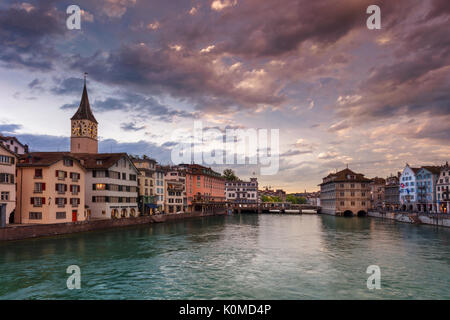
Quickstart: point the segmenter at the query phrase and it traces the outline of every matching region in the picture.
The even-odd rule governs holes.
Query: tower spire
[[[93,114],[90,105],[88,97],[87,89],[86,84],[86,77],[87,73],[85,71],[84,76],[84,84],[82,96],[78,110],[76,112],[71,119],[72,120],[89,120],[97,124],[99,124],[98,123]]]

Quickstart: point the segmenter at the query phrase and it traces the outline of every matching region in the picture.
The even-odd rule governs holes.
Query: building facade
[[[138,183],[137,179],[139,172],[126,153],[113,153],[89,154],[72,154],[77,158],[81,160],[81,162],[86,169],[86,204],[88,208],[89,215],[94,219],[105,219],[135,217],[139,215],[138,204]]]
[[[371,179],[370,185],[371,203],[371,208],[380,210],[384,209],[385,205],[385,190],[386,180],[382,178],[376,177]]]
[[[450,167],[448,162],[443,166],[442,166],[440,170],[440,174],[436,185],[437,204],[437,208],[439,213],[449,214],[450,206]]]
[[[10,136],[4,136],[0,134],[0,145],[2,145],[7,149],[17,155],[22,155],[29,152],[28,145],[25,144],[25,145],[20,142],[16,137]]]
[[[419,170],[419,168],[414,168],[409,166],[407,163],[401,174],[399,184],[399,194],[400,200],[401,210],[407,211],[411,211],[416,210],[417,198],[416,178],[416,174]]]
[[[397,176],[392,175],[388,177],[387,177],[386,181],[385,190],[385,208],[388,210],[398,210],[400,206],[399,195],[399,178],[401,175],[399,172]]]
[[[347,168],[338,172],[330,174],[327,177],[323,178],[323,182],[319,185],[321,189],[320,192],[320,198],[321,212],[327,214],[346,216],[353,216],[355,215],[362,216],[366,215],[369,208],[371,199],[370,194],[370,179],[365,178],[363,174],[356,173]]]
[[[156,165],[155,170],[155,189],[154,187],[156,198],[157,212],[163,212],[164,208],[165,196],[165,182],[164,184],[165,171],[160,165]]]
[[[164,212],[169,214],[174,213],[181,213],[187,211],[187,207],[186,182],[186,173],[184,169],[179,167],[173,167],[166,170],[164,181],[165,185],[164,189],[165,193]]]
[[[156,169],[156,164],[157,162],[153,159],[144,156],[141,159],[136,157],[131,158],[134,164],[141,174],[138,176],[139,196],[139,211],[144,215],[150,215],[156,213],[157,206],[156,201],[155,183]]]
[[[435,166],[424,166],[419,169],[416,175],[417,202],[417,210],[420,212],[430,212],[434,213],[438,211],[437,199],[436,190],[437,184],[441,169],[441,167]]]
[[[15,154],[7,148],[4,145],[0,144],[0,204],[6,204],[6,214],[3,218],[5,224],[13,223],[16,210],[16,168],[17,158]]]
[[[17,166],[17,198],[15,219],[15,223],[30,224],[48,224],[83,221],[88,218],[87,212],[85,206],[85,170],[79,160],[71,156],[67,153],[59,152],[40,152],[35,153],[30,153],[21,157]]]
[[[236,180],[238,181],[225,181],[225,191],[226,201],[237,204],[257,204],[259,199],[258,192],[258,183],[257,178],[250,178],[249,181]]]

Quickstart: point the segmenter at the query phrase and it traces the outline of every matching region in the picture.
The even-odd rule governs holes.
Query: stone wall
[[[382,218],[389,219],[401,222],[420,224],[424,224],[435,225],[439,226],[450,227],[450,218],[443,215],[423,215],[415,213],[401,213],[389,212],[383,213],[376,211],[369,211],[368,216],[378,218]]]
[[[199,212],[176,214],[170,214],[147,216],[132,218],[103,220],[83,221],[71,223],[66,223],[39,225],[11,225],[5,228],[0,228],[0,241],[17,240],[40,237],[51,236],[90,231],[105,229],[115,228],[154,223],[159,223],[186,219],[200,217],[227,214],[223,211],[221,212],[209,212],[205,213]]]

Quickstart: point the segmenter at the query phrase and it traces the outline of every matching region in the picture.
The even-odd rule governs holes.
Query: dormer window
[[[98,165],[102,165],[103,163],[103,161],[101,160],[97,160],[96,163]]]

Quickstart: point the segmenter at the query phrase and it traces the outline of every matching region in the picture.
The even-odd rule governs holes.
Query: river
[[[176,222],[76,234],[55,237],[0,243],[0,299],[450,299],[450,230],[431,226],[420,226],[369,218],[348,218],[323,215],[304,215],[240,214],[242,215],[208,217]],[[81,271],[81,289],[67,290],[66,281],[69,276],[65,271],[69,265],[78,265]],[[369,276],[366,272],[368,265],[378,265],[381,271],[381,289],[368,290],[366,282]]]

